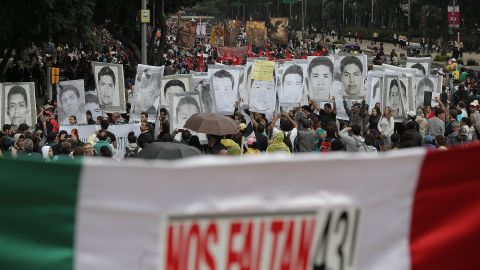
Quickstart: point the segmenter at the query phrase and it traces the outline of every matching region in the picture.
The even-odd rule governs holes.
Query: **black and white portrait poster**
[[[250,83],[252,75],[253,64],[255,60],[248,58],[244,68],[243,77],[243,84],[244,85],[239,88],[239,96],[240,108],[247,108],[249,105]]]
[[[407,93],[408,85],[406,85],[404,80],[402,80],[400,76],[390,75],[386,75],[384,79],[384,94],[382,100],[382,109],[389,107],[395,120],[399,121],[403,120],[406,114],[405,99]]]
[[[200,102],[200,97],[199,93],[188,93],[184,94],[177,94],[169,96],[171,100],[170,102],[172,110],[171,113],[173,119],[169,120],[171,121],[173,130],[180,129],[184,126],[186,121],[193,115],[202,112]]]
[[[194,93],[198,93],[200,96],[202,111],[206,113],[212,112],[213,107],[214,105],[213,98],[211,90],[210,78],[207,73],[199,75],[195,76],[195,74],[192,79],[193,83],[193,91]]]
[[[277,97],[276,88],[276,75],[273,68],[272,72],[273,72],[271,80],[263,80],[253,79],[249,80],[248,86],[250,90],[249,99],[249,111],[254,112],[263,113],[267,115],[270,115],[274,113],[276,108],[276,95]],[[256,63],[254,63],[253,66],[254,67]]]
[[[164,69],[164,67],[151,66],[138,64],[133,94],[133,99],[131,111],[131,119],[139,122],[142,112],[146,112],[148,115],[149,121],[154,121],[160,102],[161,83]]]
[[[321,56],[317,57],[309,57],[308,61],[308,65],[306,75],[306,80],[309,98],[314,101],[318,102],[328,100],[330,100],[332,95],[332,88],[334,76],[334,60],[333,56]]]
[[[25,123],[30,127],[36,125],[36,113],[35,86],[33,82],[24,82],[12,83],[6,82],[2,84],[1,119],[1,124],[10,124],[18,127],[20,124]]]
[[[126,112],[125,91],[124,82],[123,65],[119,64],[115,64],[98,62],[92,62],[92,65],[100,107],[105,113],[121,112],[119,113]]]
[[[432,58],[428,57],[407,57],[406,68],[414,68],[418,70],[419,70],[421,75],[429,75],[430,73],[431,66],[432,62]]]
[[[366,97],[366,89],[367,61],[367,55],[351,55],[349,56],[343,56],[339,57],[340,65],[340,80],[342,84],[342,96],[345,96],[350,99],[360,99]]]
[[[162,87],[161,88],[161,99],[160,99],[162,107],[169,106],[170,95],[179,94],[183,94],[191,91],[192,87],[192,75],[189,74],[185,75],[179,75],[163,76],[161,83]]]
[[[84,80],[72,80],[70,81],[64,81],[60,82],[57,86],[57,93],[58,115],[58,120],[60,125],[70,125],[69,119],[71,116],[75,116],[77,124],[87,124],[85,105],[85,99]]]
[[[222,113],[226,115],[232,115],[234,112],[236,104],[238,100],[238,92],[240,80],[241,70],[244,67],[232,66],[214,65],[209,67],[208,71],[211,81],[211,89],[213,89],[213,93],[215,106],[215,112]]]
[[[381,103],[382,92],[383,86],[383,73],[375,72],[369,72],[367,82],[367,96],[366,103],[369,104],[369,108],[373,108],[377,103]]]
[[[97,93],[95,91],[85,92],[85,110],[87,115],[91,114],[93,120],[96,121],[97,117],[102,116],[106,116],[106,114],[101,110]]]
[[[303,100],[305,79],[306,68],[306,64],[290,62],[285,62],[283,65],[283,69],[281,82],[281,86],[278,90],[278,97],[280,106],[298,106]]]
[[[414,96],[415,108],[423,107],[424,105],[425,92],[429,92],[433,93],[435,92],[439,93],[438,88],[438,78],[435,76],[429,75],[431,76],[427,76],[423,75],[425,76],[415,76],[414,79],[414,85],[413,90]]]

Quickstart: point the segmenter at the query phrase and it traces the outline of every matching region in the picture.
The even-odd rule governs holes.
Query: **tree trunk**
[[[443,10],[442,12],[444,20],[443,21],[443,28],[444,26],[443,34],[443,38],[441,52],[442,55],[446,55],[448,50],[449,44],[449,34],[448,15],[448,7],[449,1],[447,0],[443,0],[442,3],[441,7]]]
[[[166,17],[164,13],[163,13],[160,8],[157,13],[157,17],[160,23],[161,34],[160,43],[159,47],[155,56],[155,59],[154,64],[157,65],[163,65],[163,54],[165,50],[167,41],[166,39],[168,32],[166,21]]]
[[[112,25],[107,25],[107,30],[118,40],[124,44],[133,51],[135,59],[138,63],[141,63],[141,51],[137,44],[132,40],[126,36],[120,31],[116,30],[116,26]]]
[[[12,54],[13,50],[13,48],[8,48],[10,49],[7,49],[5,53],[4,53],[2,57],[2,61],[0,63],[0,81],[4,81],[5,77],[6,69],[6,67]]]

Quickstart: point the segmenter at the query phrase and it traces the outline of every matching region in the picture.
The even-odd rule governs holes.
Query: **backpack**
[[[290,137],[291,132],[286,132],[288,133],[284,133],[284,137],[283,141],[287,146],[290,150],[291,153],[293,153],[293,149],[294,150],[291,142]]]
[[[127,148],[125,150],[125,158],[132,158],[136,157],[137,153],[138,154],[139,149],[138,145],[136,148],[132,150]]]
[[[326,140],[322,141],[320,145],[320,152],[330,152],[332,147],[332,142],[336,140],[334,139],[330,140],[331,141]]]

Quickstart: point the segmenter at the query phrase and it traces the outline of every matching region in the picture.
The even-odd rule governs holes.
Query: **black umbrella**
[[[160,142],[156,142],[149,144],[143,149],[138,153],[137,157],[144,159],[155,159],[172,160],[184,158],[186,157],[202,155],[201,151],[194,147],[186,145],[182,143]]]

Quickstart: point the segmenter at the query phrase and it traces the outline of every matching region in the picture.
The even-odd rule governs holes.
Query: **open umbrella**
[[[203,133],[220,136],[237,134],[239,131],[239,127],[237,123],[232,119],[221,114],[215,113],[199,113],[190,117],[185,123],[184,128],[192,130],[196,132]]]
[[[160,142],[156,142],[149,144],[143,149],[138,153],[137,157],[144,159],[155,159],[172,160],[184,158],[186,157],[202,155],[201,151],[194,147],[186,145],[182,143]]]

